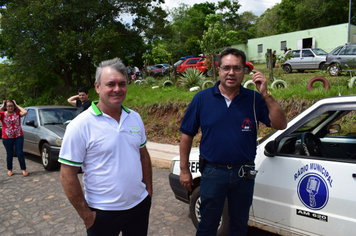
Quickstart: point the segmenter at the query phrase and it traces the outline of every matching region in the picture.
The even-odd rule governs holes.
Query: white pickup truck
[[[321,235],[325,236],[346,235],[354,235],[356,226],[356,96],[341,96],[322,99],[288,122],[288,127],[284,130],[276,131],[260,140],[257,147],[257,153],[255,161],[257,173],[253,202],[250,211],[249,225],[268,231],[282,235]],[[189,192],[182,187],[179,182],[180,164],[179,156],[173,158],[169,177],[170,185],[177,199],[189,203],[192,220],[196,227],[200,217],[199,211],[200,195],[199,149],[195,148],[191,151],[189,163],[194,181],[193,191]],[[226,209],[224,210],[218,232],[219,236],[227,235],[228,225],[228,215]]]

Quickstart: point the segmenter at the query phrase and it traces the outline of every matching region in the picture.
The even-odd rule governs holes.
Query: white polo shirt
[[[92,102],[92,106],[78,116],[67,126],[59,156],[59,162],[68,165],[82,167],[84,172],[83,179],[86,200],[89,206],[97,209],[106,210],[124,210],[131,209],[142,201],[149,194],[146,190],[146,186],[142,181],[142,167],[140,157],[140,149],[146,145],[146,139],[144,125],[139,114],[123,106],[120,121],[120,125],[116,120],[100,111],[96,105]]]

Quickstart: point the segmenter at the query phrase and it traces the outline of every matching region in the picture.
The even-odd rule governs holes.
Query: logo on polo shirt
[[[244,118],[244,120],[241,127],[242,127],[242,131],[251,131],[252,129],[252,123],[249,118]]]
[[[139,128],[138,126],[129,126],[130,130],[129,132],[132,134],[139,134],[140,133]]]

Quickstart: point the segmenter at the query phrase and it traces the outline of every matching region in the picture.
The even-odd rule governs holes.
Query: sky
[[[259,16],[267,9],[272,7],[276,4],[281,2],[281,0],[238,0],[238,1],[241,6],[238,12],[240,14],[244,12],[245,11],[250,11],[256,15]],[[168,7],[170,9],[177,7],[182,3],[192,6],[197,3],[197,4],[201,3],[210,2],[214,2],[216,3],[220,0],[165,0],[165,4],[162,4],[162,8],[165,9]]]

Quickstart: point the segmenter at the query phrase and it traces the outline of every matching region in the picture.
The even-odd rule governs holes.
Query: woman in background
[[[6,150],[7,154],[7,167],[8,171],[7,175],[12,177],[13,173],[12,171],[13,163],[14,147],[19,161],[23,176],[28,176],[28,172],[26,172],[26,166],[24,157],[23,152],[23,147],[24,141],[23,132],[21,126],[21,120],[20,118],[26,115],[27,111],[23,108],[16,104],[15,100],[4,100],[1,108],[0,109],[0,119],[2,123],[2,140]]]

